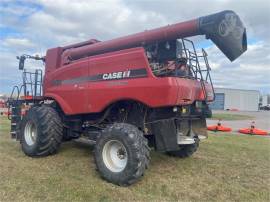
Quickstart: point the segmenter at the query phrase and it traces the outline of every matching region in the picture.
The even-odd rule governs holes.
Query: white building
[[[262,106],[262,107],[267,106],[269,104],[268,99],[268,95],[263,95],[262,98],[262,104],[261,102]]]
[[[209,106],[213,109],[225,110],[229,109],[233,109],[243,111],[258,111],[259,103],[259,98],[260,94],[259,91],[253,90],[232,89],[228,88],[215,88],[215,101]]]

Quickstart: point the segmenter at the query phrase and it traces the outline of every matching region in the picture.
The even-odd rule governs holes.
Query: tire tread
[[[46,156],[57,153],[60,147],[63,134],[62,132],[63,128],[62,124],[61,119],[56,111],[56,110],[51,107],[43,105],[40,106],[35,106],[30,109],[27,114],[27,119],[36,119],[37,128],[38,132],[37,131],[38,135],[37,145],[35,149],[31,151],[28,150],[24,147],[27,147],[26,143],[22,142],[22,148],[25,153],[29,156],[36,157]],[[23,134],[23,128],[22,130],[22,136]]]
[[[127,186],[132,184],[136,182],[139,178],[143,176],[145,170],[148,168],[150,159],[150,149],[148,145],[147,139],[144,137],[142,132],[136,127],[130,124],[124,123],[116,123],[107,127],[100,136],[100,138],[106,138],[106,136],[109,136],[115,132],[119,132],[126,136],[131,145],[130,146],[135,157],[133,160],[134,164],[134,170],[132,175],[123,177],[120,181],[116,181],[111,175],[108,170],[104,169],[100,164],[101,158],[99,152],[103,150],[99,147],[99,140],[98,138],[97,144],[95,150],[95,162],[97,166],[97,170],[98,170],[102,178],[112,183],[122,186]],[[132,136],[129,134],[133,134]]]

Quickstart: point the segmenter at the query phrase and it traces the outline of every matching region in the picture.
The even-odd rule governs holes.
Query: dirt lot
[[[256,127],[267,131],[270,133],[270,111],[247,112],[241,111],[225,111],[216,110],[212,112],[214,113],[212,114],[216,114],[235,115],[242,115],[245,117],[241,120],[222,120],[222,124],[230,127],[235,131],[236,131],[241,128],[245,128],[249,127],[252,121],[255,121],[255,125]],[[208,119],[207,122],[208,125],[216,124],[217,122],[217,120]]]
[[[9,129],[9,122],[5,119],[0,118],[0,201],[36,201],[157,201],[270,201],[269,189],[270,181],[270,138],[251,136],[230,135],[230,134],[223,135],[218,133],[210,135],[208,139],[201,143],[199,150],[195,155],[187,159],[180,159],[171,157],[152,151],[150,156],[152,157],[150,167],[145,174],[144,178],[137,183],[127,188],[119,187],[106,182],[101,179],[96,171],[93,161],[92,147],[86,144],[71,142],[63,144],[58,154],[44,158],[30,158],[24,155],[21,151],[19,143],[10,139],[8,131]]]

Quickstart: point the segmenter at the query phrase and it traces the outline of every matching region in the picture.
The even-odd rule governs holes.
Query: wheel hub
[[[124,170],[127,164],[128,157],[127,152],[125,147],[120,141],[116,140],[111,140],[106,143],[103,148],[102,155],[103,161],[105,165],[110,171],[115,172],[120,172]]]
[[[126,152],[126,151],[121,148],[119,150],[118,148],[117,154],[118,158],[122,160],[125,158]]]
[[[30,146],[34,145],[36,141],[37,133],[36,124],[35,126],[34,122],[30,121],[25,125],[24,134],[25,140],[28,145]]]

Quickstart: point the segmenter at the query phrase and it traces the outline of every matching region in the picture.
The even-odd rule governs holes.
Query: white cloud
[[[0,72],[7,72],[5,80],[9,79],[12,80],[17,79],[14,75],[20,74],[17,69],[17,62],[14,56],[24,53],[33,54],[37,52],[45,53],[46,49],[56,46],[60,46],[93,38],[101,40],[105,40],[161,26],[195,18],[217,12],[226,9],[235,10],[243,20],[247,28],[248,38],[253,38],[255,42],[247,48],[249,50],[232,64],[216,47],[212,46],[207,49],[212,69],[214,84],[228,87],[258,89],[266,91],[270,91],[269,77],[270,57],[270,49],[268,45],[270,42],[269,32],[270,22],[269,16],[270,5],[267,0],[260,0],[256,1],[248,0],[241,0],[237,1],[229,0],[220,0],[218,1],[206,0],[200,2],[193,0],[170,0],[166,1],[160,0],[155,1],[131,0],[117,0],[95,1],[83,0],[79,1],[61,0],[40,0],[36,1],[28,0],[16,5],[16,1],[10,2],[5,0],[9,6],[0,8],[3,20],[0,18],[0,28],[5,27],[9,27],[15,29],[18,33],[14,36],[5,36],[0,39]],[[198,37],[194,40],[199,41],[203,37]],[[41,9],[37,9],[34,5],[38,5]],[[0,80],[3,80],[2,75]]]
[[[212,75],[213,80],[214,84],[218,87],[222,86],[225,87],[236,88],[251,89],[260,90],[264,92],[269,92],[270,82],[270,46],[262,41],[253,44],[248,47],[248,51],[242,55],[239,59],[231,63],[227,60],[225,60],[221,53],[214,47],[208,49],[210,61],[211,60],[211,64],[220,64],[218,69],[213,68]]]
[[[26,48],[33,47],[36,45],[32,43],[29,39],[25,38],[6,38],[6,39],[2,41],[2,45],[4,46],[11,47],[17,47]]]

